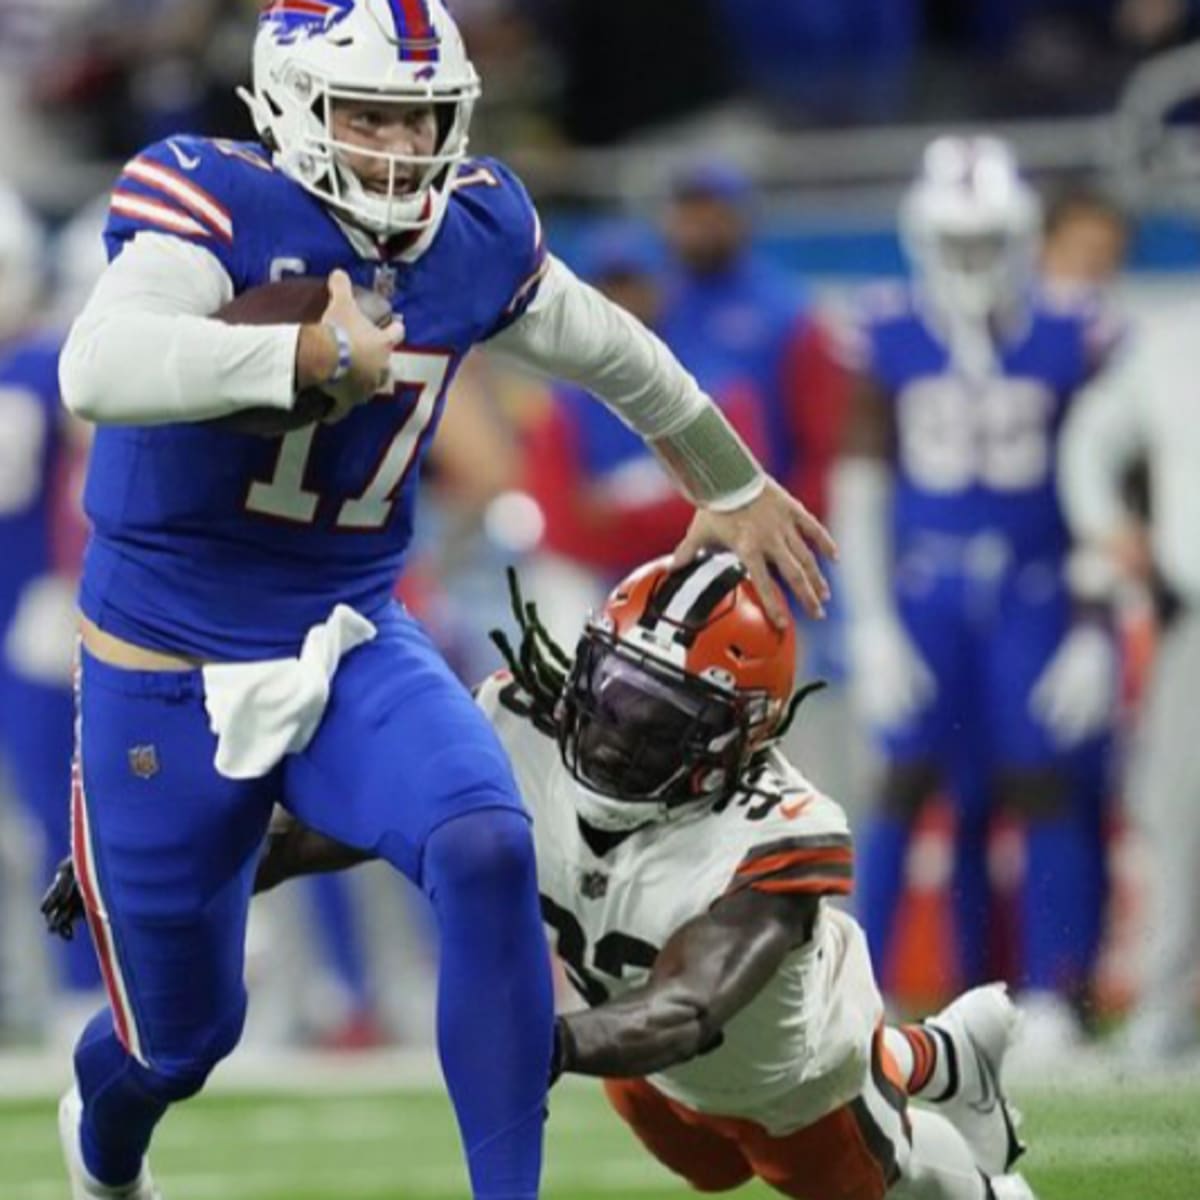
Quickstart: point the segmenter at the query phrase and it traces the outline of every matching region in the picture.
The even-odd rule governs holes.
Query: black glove
[[[40,910],[44,917],[48,931],[68,941],[73,939],[75,922],[84,916],[84,906],[71,857],[67,857],[61,861],[56,870],[54,879],[42,898]]]

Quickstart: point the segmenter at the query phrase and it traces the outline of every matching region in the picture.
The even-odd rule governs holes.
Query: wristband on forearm
[[[754,456],[723,415],[714,405],[708,404],[690,421],[676,432],[649,440],[649,445],[694,504],[725,511],[741,507],[756,498],[766,485],[766,475]]]
[[[337,348],[337,361],[332,373],[325,382],[329,384],[335,384],[340,382],[349,374],[352,363],[352,350],[350,338],[345,329],[335,324],[327,323],[325,327],[329,329],[334,338]]]

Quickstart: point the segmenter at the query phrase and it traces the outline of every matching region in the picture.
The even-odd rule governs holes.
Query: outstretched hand
[[[817,553],[836,560],[838,547],[825,527],[802,505],[773,480],[768,480],[763,492],[752,502],[727,513],[705,508],[698,509],[686,535],[674,552],[673,567],[682,566],[707,547],[718,545],[736,553],[748,571],[774,624],[782,628],[788,620],[784,601],[769,572],[774,566],[810,617],[824,617],[824,605],[831,593],[817,559]]]

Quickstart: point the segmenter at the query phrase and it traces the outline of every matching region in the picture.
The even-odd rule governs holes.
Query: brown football
[[[214,314],[214,318],[230,324],[260,325],[273,324],[299,324],[319,321],[328,303],[328,290],[325,278],[297,277],[261,285],[244,291]],[[210,424],[235,432],[266,437],[275,437],[321,420],[330,410],[333,400],[319,389],[311,388],[298,394],[292,408],[285,410],[265,406],[245,409],[213,420]],[[367,317],[382,328],[394,318],[390,303],[379,293],[355,286],[354,294],[360,308]]]

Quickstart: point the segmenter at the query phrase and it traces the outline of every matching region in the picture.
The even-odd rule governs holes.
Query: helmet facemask
[[[1006,230],[997,228],[965,233],[948,231],[932,234],[925,258],[946,302],[976,320],[986,320],[1011,305],[1025,283],[1023,249],[1017,237]]]
[[[750,735],[746,698],[618,641],[595,625],[583,635],[563,696],[558,738],[563,762],[580,785],[577,798],[581,818],[594,827],[615,833],[670,818],[680,809],[698,802],[715,803],[733,792],[747,752]]]
[[[942,138],[926,150],[923,173],[907,195],[901,213],[901,230],[905,248],[939,317],[947,331],[957,356],[981,366],[989,365],[995,324],[1009,322],[1022,308],[1035,271],[1041,219],[1038,199],[1020,177],[1008,147],[994,140]]]

